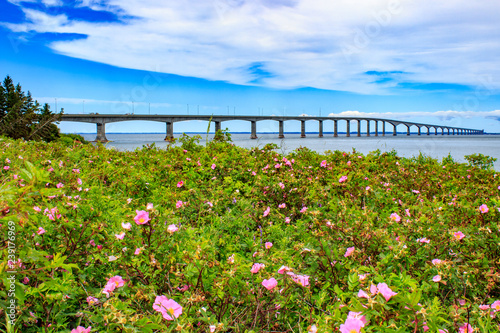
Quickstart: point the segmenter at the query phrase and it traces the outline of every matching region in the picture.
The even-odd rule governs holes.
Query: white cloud
[[[478,118],[495,119],[500,121],[500,110],[488,111],[460,111],[448,110],[446,111],[437,111],[431,112],[421,111],[417,111],[401,113],[390,112],[380,113],[374,113],[355,111],[345,111],[338,113],[331,113],[327,116],[332,117],[371,117],[376,118],[399,119],[404,119],[424,117],[425,118],[434,117],[446,120],[457,118],[463,118],[467,119],[474,118]]]
[[[500,7],[500,2],[481,0],[476,1],[452,0],[433,1],[427,0],[348,1],[314,0],[224,0],[202,1],[176,0],[111,0],[106,3],[90,0],[82,0],[79,5],[101,10],[111,10],[121,17],[130,16],[135,18],[124,18],[127,24],[95,22],[70,21],[63,15],[52,15],[38,11],[25,9],[29,23],[6,25],[14,31],[29,31],[86,34],[88,39],[55,42],[50,45],[57,53],[121,67],[146,70],[156,67],[163,72],[250,85],[257,78],[259,84],[275,87],[294,87],[307,86],[364,93],[387,93],[401,81],[452,83],[478,86],[485,77],[491,77],[489,89],[500,89],[500,69],[498,57],[500,53],[500,22],[497,17]],[[376,78],[362,73],[372,71],[404,71],[397,77],[382,84],[373,83]],[[247,69],[253,64],[261,64],[261,69],[273,75],[260,77]],[[47,4],[58,0],[45,0]]]

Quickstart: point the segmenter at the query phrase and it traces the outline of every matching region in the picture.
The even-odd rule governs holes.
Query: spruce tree
[[[7,76],[0,86],[0,134],[16,139],[53,141],[59,137],[59,130],[54,122],[60,120],[60,114],[52,113],[48,104],[41,107],[39,103],[33,99],[30,92],[24,93],[20,84],[15,85],[10,76]]]

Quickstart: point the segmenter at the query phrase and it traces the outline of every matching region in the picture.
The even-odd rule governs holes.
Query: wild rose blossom
[[[345,251],[344,257],[348,257],[354,253],[355,249],[355,247],[349,247],[351,248],[347,248],[346,253]]]
[[[268,216],[270,212],[270,207],[268,206],[265,211],[264,210],[263,217],[264,217]]]
[[[179,188],[183,186],[184,184],[184,182],[183,181],[179,181],[177,184],[178,189]]]
[[[122,232],[119,234],[115,234],[115,237],[120,240],[123,240],[125,236],[125,234],[126,233]]]
[[[392,213],[390,216],[390,220],[392,221],[399,222],[401,221],[401,217],[396,213]]]
[[[345,176],[341,176],[339,180],[339,184],[340,183],[347,181],[348,177],[344,175]]]
[[[266,249],[270,249],[273,245],[274,244],[270,242],[266,242],[265,245],[265,247]]]
[[[92,296],[88,296],[86,300],[89,305],[91,305],[91,306],[99,303],[99,300],[96,298]]]
[[[388,286],[388,285],[384,283],[380,283],[377,285],[378,293],[381,294],[387,300],[385,301],[389,301],[391,297],[397,295],[397,293],[393,292]]]
[[[455,239],[459,241],[465,237],[465,235],[460,231],[454,233],[453,234],[455,238]]]
[[[473,329],[471,325],[467,323],[463,324],[463,325],[459,327],[459,333],[472,333],[473,331]]]
[[[320,164],[321,167],[326,167],[327,165],[327,161],[325,160],[323,160]]]
[[[141,248],[136,248],[135,253],[134,251],[134,255],[139,255],[141,252],[142,251]]]
[[[128,223],[122,222],[121,224],[124,229],[129,230],[130,230],[132,225],[130,224],[132,223]]]
[[[496,312],[500,311],[500,300],[498,300],[494,302],[491,305],[491,309],[495,310],[495,312]]]
[[[287,272],[292,271],[290,270],[292,269],[287,266],[281,266],[279,270],[278,271],[279,274],[285,274]]]
[[[167,297],[162,295],[163,296],[157,296],[153,305],[153,309],[161,313],[164,318],[169,321],[175,320],[173,318],[178,318],[182,313],[182,306],[180,305],[172,299],[168,299]]]
[[[437,259],[433,259],[432,262],[433,265],[439,265],[442,261],[443,260]]]
[[[110,278],[106,284],[102,292],[103,293],[109,298],[109,294],[114,291],[117,287],[121,287],[124,286],[125,282],[122,278],[122,277],[117,275]]]
[[[277,280],[275,278],[271,278],[269,279],[265,279],[262,281],[262,285],[267,289],[270,290],[274,289],[277,285]]]
[[[46,232],[44,228],[43,227],[39,227],[37,233],[39,235],[41,235],[45,233]]]
[[[343,325],[342,323],[339,328],[341,333],[359,333],[360,331],[364,326],[364,324],[360,319],[356,318],[347,318]]]
[[[91,326],[90,326],[87,328],[81,327],[83,326],[78,326],[77,328],[72,330],[71,333],[90,333],[91,331]]]
[[[437,282],[441,281],[441,277],[440,275],[436,275],[431,279],[435,282]]]
[[[479,208],[480,212],[484,214],[485,212],[486,214],[489,210],[489,209],[486,204],[482,204]]]
[[[135,220],[136,224],[141,225],[145,224],[150,220],[148,212],[141,210],[142,211],[136,210],[136,214],[137,214],[134,219],[134,222]]]
[[[167,231],[172,234],[173,233],[177,231],[178,231],[178,227],[174,224],[172,224],[168,226]]]
[[[251,271],[251,273],[255,274],[259,272],[259,270],[265,268],[265,264],[255,263],[252,267],[250,271]]]

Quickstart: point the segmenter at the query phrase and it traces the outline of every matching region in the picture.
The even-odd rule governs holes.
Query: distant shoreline
[[[111,134],[139,134],[143,135],[147,134],[150,135],[163,134],[167,134],[164,132],[106,132],[106,135]],[[174,135],[191,134],[195,134],[206,135],[208,132],[174,132]],[[96,132],[84,132],[80,133],[63,133],[66,134],[92,135],[96,135]],[[251,132],[227,132],[230,134],[251,134]],[[279,134],[279,132],[257,132],[257,134]],[[449,137],[465,137],[469,135],[454,135],[450,134]],[[480,135],[500,135],[500,133],[484,133]],[[298,131],[296,132],[284,132],[284,134],[302,134]],[[323,131],[323,135],[328,134],[334,135],[334,132]],[[358,131],[350,132],[350,136],[356,136]],[[319,132],[305,132],[305,134],[319,134]],[[406,132],[397,132],[398,135],[405,135],[408,133]],[[392,136],[392,131],[390,132],[386,132],[385,136]],[[438,133],[437,136],[448,136],[448,134],[444,134]],[[418,137],[418,132],[410,132],[411,135],[417,135]],[[347,132],[338,132],[339,135],[345,135]],[[361,136],[366,136],[366,132],[361,132]],[[428,136],[435,136],[437,135],[431,132]],[[419,136],[427,136],[427,134],[428,133],[423,133]],[[375,136],[374,132],[370,132],[370,136]],[[215,134],[215,132],[210,132],[207,134]],[[377,136],[383,136],[380,132]]]

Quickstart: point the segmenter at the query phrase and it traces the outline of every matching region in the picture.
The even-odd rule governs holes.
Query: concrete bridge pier
[[[393,136],[397,136],[397,127],[394,123],[393,126]]]
[[[444,128],[441,127],[442,135],[444,135]]]
[[[350,137],[350,120],[345,121],[347,122],[346,125],[346,137]]]
[[[361,120],[357,120],[357,136],[360,137],[361,135]]]
[[[430,127],[426,126],[427,128],[427,135],[430,135]]]
[[[421,134],[421,128],[422,127],[418,126],[418,136],[422,135]]]
[[[301,138],[305,138],[306,137],[305,130],[305,120],[301,120]]]
[[[105,135],[105,123],[96,123],[97,127],[97,133],[95,141],[98,142],[108,142],[108,141]]]
[[[284,129],[283,127],[284,121],[280,120],[279,123],[279,138],[284,138]]]
[[[334,137],[338,137],[338,121],[336,120],[334,120]]]
[[[171,122],[166,122],[166,136],[164,140],[167,141],[169,141],[174,138],[173,133],[173,123]]]
[[[447,135],[450,135],[450,128],[447,128]]]
[[[435,131],[435,135],[439,134],[438,133],[437,127],[434,127]]]
[[[215,121],[215,132],[220,131],[221,129],[221,122],[219,121]]]
[[[375,121],[375,136],[378,136],[378,121]]]
[[[410,126],[408,125],[406,125],[407,129],[407,136],[410,136]]]
[[[386,129],[386,125],[385,121],[382,121],[382,136],[385,136]]]
[[[250,139],[257,139],[256,130],[256,121],[251,121],[251,135]]]
[[[367,137],[371,136],[370,135],[370,122],[368,119],[367,121],[366,127],[367,131]]]
[[[319,122],[319,137],[322,138],[323,136],[323,121],[321,120],[317,121]]]

